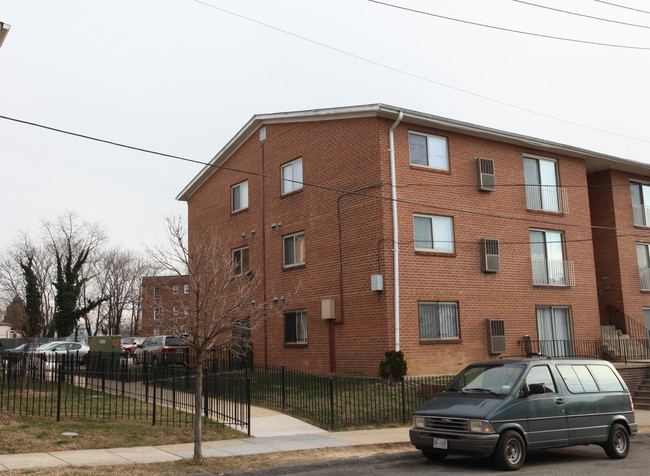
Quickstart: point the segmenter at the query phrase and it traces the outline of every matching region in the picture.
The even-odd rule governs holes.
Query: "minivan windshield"
[[[515,385],[523,373],[525,366],[520,364],[490,364],[488,365],[475,365],[467,367],[452,380],[443,391],[448,392],[477,393],[486,393],[496,395],[504,395],[509,393]]]

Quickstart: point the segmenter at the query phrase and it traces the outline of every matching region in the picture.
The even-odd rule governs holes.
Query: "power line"
[[[562,13],[590,19],[628,26],[647,29],[650,29],[650,26],[624,22],[615,20],[578,13],[551,7],[521,0],[514,0],[515,2],[544,9],[545,9]]]
[[[396,5],[375,0],[367,0],[370,2],[398,9],[411,12],[443,19],[485,28],[514,33],[542,38],[549,39],[600,46],[618,48],[637,50],[650,51],[650,47],[643,47],[639,46],[615,44],[576,39],[536,33],[522,30],[518,30],[486,24],[465,20],[432,13]]]
[[[6,120],[88,140],[111,145],[118,147],[196,164],[240,173],[260,177],[281,181],[286,179],[278,176],[218,165],[174,155],[128,145],[112,141],[48,126],[33,122],[0,115],[0,119]],[[627,228],[611,227],[541,220],[530,218],[509,216],[477,211],[460,209],[452,207],[446,207],[404,199],[394,199],[398,203],[452,213],[462,213],[474,216],[536,224],[537,226],[546,225],[565,227],[631,232],[638,233],[639,230]],[[292,180],[292,182],[298,182],[304,186],[342,194],[353,195],[387,201],[393,201],[392,197],[387,197],[312,183]]]
[[[650,14],[650,11],[647,11],[626,6],[606,1],[600,0],[594,0],[597,2],[609,5],[620,8],[634,11],[647,14]]]
[[[471,96],[518,110],[541,117],[578,127],[622,138],[650,144],[650,140],[640,138],[610,131],[568,120],[548,114],[543,113],[475,92],[467,90],[396,68],[391,66],[326,44],[292,32],[213,5],[200,0],[192,0],[195,2],[222,12],[254,23],[316,45],[356,59],[406,76],[433,84]]]

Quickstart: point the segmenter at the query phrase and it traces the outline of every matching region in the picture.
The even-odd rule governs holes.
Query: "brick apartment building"
[[[252,329],[255,361],[322,373],[376,375],[385,351],[396,349],[404,351],[410,375],[453,373],[473,361],[520,353],[528,338],[547,354],[563,354],[570,344],[601,338],[600,316],[607,303],[641,316],[650,296],[640,290],[634,238],[596,241],[596,260],[592,240],[591,218],[608,226],[634,228],[629,179],[650,177],[649,166],[576,148],[377,103],[373,105],[254,116],[176,198],[188,202],[188,231],[214,227],[237,261],[262,278],[259,299],[267,303],[265,320]],[[588,184],[627,183],[627,187],[605,187],[590,195]],[[172,309],[161,293],[160,320]],[[640,227],[638,241],[650,242],[650,236]],[[164,329],[153,324],[151,333]]]
[[[141,294],[142,306],[142,328],[140,333],[144,336],[161,335],[172,335],[179,332],[174,329],[174,323],[180,321],[179,317],[187,315],[190,308],[188,276],[152,276],[142,278]]]

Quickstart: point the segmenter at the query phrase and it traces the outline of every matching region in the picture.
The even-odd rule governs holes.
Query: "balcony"
[[[641,226],[650,226],[650,206],[642,204],[633,204],[633,211],[634,225]]]
[[[533,278],[533,284],[541,286],[563,286],[570,287],[575,285],[574,266],[573,261],[559,260],[531,259]]]
[[[526,193],[527,209],[532,210],[537,210],[562,213],[568,213],[567,189],[561,187],[541,185],[526,185]]]

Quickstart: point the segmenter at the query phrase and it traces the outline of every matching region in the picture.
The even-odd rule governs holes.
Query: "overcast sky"
[[[0,51],[0,115],[207,163],[254,114],[375,103],[379,102],[562,143],[633,160],[650,162],[650,6],[644,0],[610,0],[618,6],[595,0],[533,0],[529,2],[612,21],[604,21],[541,8],[513,0],[391,1],[395,4],[439,16],[432,16],[361,0],[76,0],[0,0],[0,20],[12,26]],[[68,210],[105,227],[112,243],[141,251],[141,243],[154,244],[164,238],[164,217],[186,213],[186,204],[174,198],[203,166],[72,137],[0,118],[0,254],[21,231],[37,231],[42,218],[53,219]],[[441,16],[503,28],[493,29],[446,19]],[[551,39],[552,35],[591,43]],[[505,29],[531,32],[544,37],[512,32]]]

